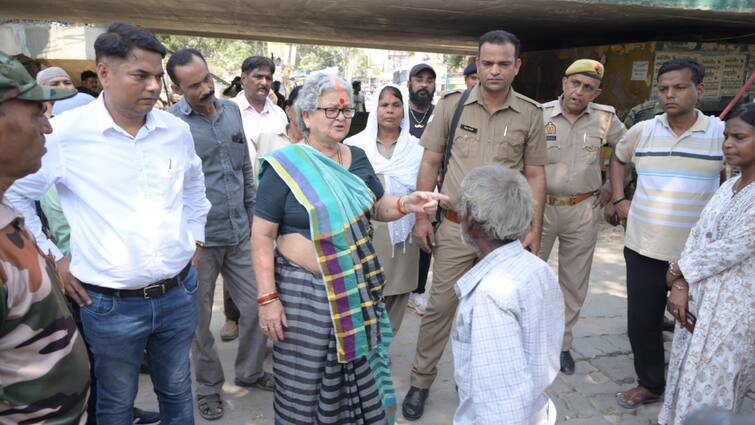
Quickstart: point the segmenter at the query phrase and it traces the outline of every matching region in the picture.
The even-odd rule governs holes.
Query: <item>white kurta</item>
[[[704,405],[733,410],[739,409],[750,386],[755,379],[755,184],[751,184],[733,196],[732,188],[739,177],[724,183],[705,207],[699,220],[690,233],[680,260],[680,267],[690,286],[689,310],[698,318],[692,335],[677,323],[669,365],[665,401],[659,416],[659,424],[680,425],[688,415]]]

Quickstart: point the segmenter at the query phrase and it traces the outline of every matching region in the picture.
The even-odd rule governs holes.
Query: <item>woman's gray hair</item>
[[[472,170],[462,181],[460,192],[460,212],[463,218],[470,215],[487,240],[494,241],[509,241],[519,239],[529,231],[533,213],[533,203],[531,190],[526,180],[521,173],[499,165],[486,165]]]
[[[347,94],[347,106],[353,106],[353,94],[350,85],[340,76],[333,74],[321,72],[317,72],[309,76],[300,90],[294,106],[298,127],[305,135],[309,135],[309,130],[306,126],[303,120],[303,112],[313,113],[319,105],[319,100],[322,95],[328,92],[336,90],[344,90]]]

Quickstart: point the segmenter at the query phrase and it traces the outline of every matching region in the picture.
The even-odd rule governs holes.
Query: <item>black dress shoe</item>
[[[569,351],[562,351],[560,355],[560,371],[566,375],[570,375],[574,374],[575,370],[575,364],[573,359]]]
[[[424,410],[424,405],[429,393],[429,389],[423,389],[412,386],[411,387],[406,395],[402,405],[402,415],[408,420],[414,421],[422,417]]]

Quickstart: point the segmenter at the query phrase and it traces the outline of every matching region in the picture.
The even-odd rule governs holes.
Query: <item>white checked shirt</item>
[[[555,378],[559,370],[559,357],[564,328],[564,302],[557,279],[547,264],[523,248],[519,240],[500,247],[486,256],[457,282],[455,289],[460,302],[452,336],[455,376],[460,402],[454,418],[454,425],[530,425],[542,423],[548,400],[545,391]]]
[[[22,212],[41,249],[59,259],[63,255],[44,234],[33,204],[55,183],[58,190],[61,204],[71,229],[70,243],[72,256],[71,271],[79,280],[95,285],[117,289],[136,289],[176,275],[188,264],[195,250],[195,241],[204,241],[204,228],[210,204],[206,197],[201,160],[195,153],[193,140],[188,125],[169,113],[153,109],[147,116],[145,124],[134,138],[116,125],[105,106],[103,94],[89,104],[64,113],[51,119],[53,133],[46,137],[47,152],[42,160],[42,167],[38,172],[15,182],[6,195],[7,200]]]

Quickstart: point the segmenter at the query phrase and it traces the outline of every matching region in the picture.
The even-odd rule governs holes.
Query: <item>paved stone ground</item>
[[[634,411],[623,410],[615,403],[614,394],[619,390],[631,387],[634,383],[632,356],[626,332],[626,308],[625,271],[622,250],[623,234],[620,228],[603,227],[600,234],[592,272],[589,294],[575,330],[574,355],[576,362],[576,373],[571,376],[559,375],[548,392],[557,406],[559,423],[575,425],[622,424],[655,424],[660,404],[643,407]],[[247,390],[233,385],[233,362],[237,346],[236,341],[228,343],[218,342],[219,353],[223,363],[227,381],[224,386],[225,416],[219,421],[209,422],[196,415],[198,424],[260,425],[273,423],[272,394],[254,390]],[[453,360],[448,346],[439,365],[439,375],[431,390],[424,417],[415,423],[419,425],[442,425],[451,423],[457,401],[453,379]],[[391,348],[392,365],[399,406],[409,386],[409,371],[414,354],[419,317],[407,311],[406,318]],[[136,403],[138,407],[156,410],[157,404],[148,376],[141,375],[140,390]],[[212,326],[216,335],[223,321],[221,293],[218,288]],[[745,401],[744,412],[754,412],[755,391],[751,391]],[[403,425],[411,423],[403,419],[399,413],[397,423]],[[269,352],[265,368],[272,370],[271,360]],[[670,344],[670,334],[666,334],[667,348]],[[553,258],[551,263],[555,268],[558,262]]]

